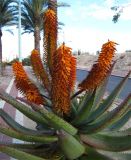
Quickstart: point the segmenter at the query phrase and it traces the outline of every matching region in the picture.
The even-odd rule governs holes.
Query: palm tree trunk
[[[40,35],[40,29],[37,25],[35,28],[34,35],[34,48],[38,50],[39,52],[40,50],[40,38],[41,40]]]
[[[0,27],[0,73],[2,76],[2,31]]]
[[[48,8],[49,8],[57,12],[57,0],[49,0],[49,3]]]

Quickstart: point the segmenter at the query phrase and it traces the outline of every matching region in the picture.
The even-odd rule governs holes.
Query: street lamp
[[[18,47],[19,59],[20,63],[22,61],[21,54],[21,0],[19,0],[18,8],[19,12],[18,19]]]

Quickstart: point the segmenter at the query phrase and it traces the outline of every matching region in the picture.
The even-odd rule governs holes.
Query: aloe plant
[[[89,74],[77,87],[75,86],[76,80],[76,59],[72,54],[72,50],[63,43],[61,46],[57,47],[57,17],[56,12],[49,8],[45,13],[44,18],[44,45],[45,59],[43,64],[38,50],[33,50],[31,53],[31,60],[32,68],[37,79],[37,83],[32,79],[28,75],[20,62],[15,62],[13,65],[13,69],[16,87],[24,95],[21,97],[14,98],[0,89],[0,98],[4,100],[36,123],[37,129],[31,129],[21,125],[17,122],[7,113],[2,109],[0,109],[0,117],[8,124],[9,128],[2,125],[0,127],[0,132],[13,138],[19,139],[28,143],[15,144],[15,143],[10,144],[2,142],[0,144],[0,151],[5,153],[19,160],[42,160],[46,159],[59,160],[96,160],[129,160],[131,155],[130,153],[123,152],[131,149],[131,128],[124,130],[121,129],[131,116],[131,95],[128,95],[114,110],[113,106],[130,75],[130,71],[109,95],[105,99],[104,97],[107,83],[115,62],[112,61],[116,48],[116,43],[112,41],[109,41],[103,45],[97,61],[93,66]]]

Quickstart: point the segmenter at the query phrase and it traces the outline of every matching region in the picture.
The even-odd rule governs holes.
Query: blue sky
[[[126,50],[131,49],[131,0],[64,0],[60,0],[60,2],[65,2],[71,5],[71,7],[62,7],[58,9],[58,13],[59,21],[63,22],[65,24],[59,32],[59,44],[64,41],[68,45],[73,48],[73,52],[75,50],[81,49],[80,50],[89,52],[93,54],[95,54],[97,50],[101,50],[101,45],[107,41],[109,39],[114,41],[118,43],[119,45],[117,48],[118,52],[123,52]],[[4,58],[7,59],[11,59],[15,57],[16,56],[18,52],[17,41],[18,40],[16,28],[14,31],[14,36],[13,36],[6,32],[5,31],[2,39],[3,41],[3,50]],[[31,33],[30,35],[26,34],[22,36],[22,53],[23,57],[25,57],[30,54],[30,53],[33,48],[33,36]],[[112,8],[110,7],[119,4],[121,4],[125,6],[129,6],[124,9],[119,21],[115,25],[112,21],[112,19],[114,12],[109,8]],[[42,47],[42,43],[41,41],[41,45]]]

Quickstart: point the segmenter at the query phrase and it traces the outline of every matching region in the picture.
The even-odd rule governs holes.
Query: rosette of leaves
[[[131,149],[131,128],[124,130],[120,130],[131,117],[131,95],[129,95],[115,108],[112,107],[128,79],[130,72],[129,72],[108,96],[104,98],[107,83],[115,62],[112,61],[116,48],[116,42],[109,41],[103,45],[97,61],[93,66],[87,77],[77,87],[75,86],[76,78],[76,59],[72,55],[72,50],[63,43],[60,47],[56,47],[57,35],[57,18],[56,13],[50,9],[45,13],[44,21],[45,25],[44,50],[46,54],[45,58],[46,66],[43,63],[40,57],[40,53],[36,50],[33,50],[31,54],[31,60],[32,68],[37,79],[37,83],[29,77],[20,62],[15,62],[13,65],[13,69],[16,87],[23,95],[22,99],[21,97],[14,98],[0,89],[0,98],[10,104],[16,109],[35,122],[40,125],[39,130],[31,129],[21,125],[17,122],[7,113],[2,109],[0,109],[0,117],[7,123],[9,127],[3,126],[1,123],[0,130],[1,133],[28,143],[17,144],[13,143],[10,144],[2,142],[0,144],[0,151],[5,153],[19,160],[42,160],[46,159],[59,160],[96,160],[130,160],[131,154],[127,152],[123,152]],[[74,88],[78,88],[77,92]]]

